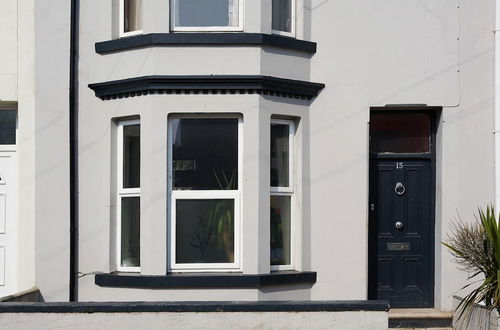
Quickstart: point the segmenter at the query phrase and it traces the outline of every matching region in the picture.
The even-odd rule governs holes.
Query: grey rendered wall
[[[387,104],[423,104],[444,106],[442,120],[439,124],[436,229],[436,307],[451,309],[451,296],[463,282],[464,276],[450,261],[449,254],[441,248],[440,241],[446,238],[450,220],[459,212],[464,219],[470,219],[477,206],[493,201],[493,149],[493,34],[494,2],[448,1],[328,1],[312,0],[307,8],[311,14],[311,38],[318,43],[318,53],[312,58],[311,79],[326,83],[326,88],[311,106],[311,219],[322,224],[312,225],[312,269],[318,270],[318,282],[312,289],[312,299],[359,297],[366,297],[367,262],[368,124],[370,106],[383,106]]]
[[[94,42],[116,38],[116,2],[91,0],[81,3],[80,78],[80,271],[86,275],[79,280],[81,300],[141,300],[164,299],[174,300],[329,299],[365,299],[367,294],[367,256],[368,136],[370,107],[391,104],[426,104],[444,107],[439,125],[437,147],[436,268],[436,307],[451,309],[451,296],[464,279],[440,245],[457,210],[467,220],[477,206],[493,200],[493,2],[411,0],[403,2],[394,0],[333,1],[315,0],[298,1],[297,36],[318,42],[318,51],[314,56],[250,47],[154,47],[102,55],[95,54]],[[160,274],[166,273],[166,185],[166,131],[167,116],[174,112],[193,113],[225,112],[242,114],[245,122],[244,145],[243,227],[247,238],[243,247],[244,271],[250,273],[267,272],[268,212],[267,197],[258,197],[268,184],[266,135],[271,114],[299,116],[300,193],[302,197],[300,234],[301,240],[299,269],[318,271],[318,282],[312,287],[261,290],[237,289],[211,290],[165,290],[105,289],[94,286],[92,273],[113,271],[112,236],[112,158],[113,118],[129,115],[141,115],[143,163],[141,194],[148,206],[141,206],[143,241],[143,273]],[[327,87],[311,103],[291,102],[253,95],[154,95],[107,101],[98,100],[86,84],[150,74],[188,75],[193,74],[256,74],[260,73],[325,83]],[[246,1],[246,32],[268,32],[270,0]],[[145,32],[168,32],[168,15],[164,0],[145,1]],[[41,237],[47,238],[48,230]]]
[[[36,60],[35,67],[36,127],[36,206],[35,210],[36,222],[36,284],[47,301],[67,301],[69,297],[69,158],[69,103],[68,99],[69,79],[69,54],[70,0],[35,1],[35,44]]]

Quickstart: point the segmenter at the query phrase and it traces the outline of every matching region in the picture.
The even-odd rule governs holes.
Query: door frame
[[[430,196],[431,202],[430,222],[429,226],[430,232],[429,242],[430,246],[430,281],[432,288],[432,294],[430,298],[430,307],[435,307],[435,297],[436,293],[435,278],[436,248],[435,249],[436,217],[436,142],[438,120],[442,107],[434,106],[386,106],[384,107],[370,107],[370,116],[368,128],[368,147],[369,151],[368,168],[368,197],[367,202],[368,226],[367,281],[367,296],[369,300],[376,299],[377,289],[377,277],[372,274],[372,270],[377,261],[376,257],[377,253],[377,240],[375,236],[377,230],[370,222],[370,196],[372,192],[371,177],[373,174],[371,170],[371,163],[373,159],[399,159],[403,158],[410,159],[429,159],[429,154],[411,153],[385,154],[372,153],[370,149],[370,121],[372,113],[411,114],[425,114],[430,116],[430,155],[431,177]]]

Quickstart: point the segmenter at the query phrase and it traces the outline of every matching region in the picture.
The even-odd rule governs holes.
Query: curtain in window
[[[291,32],[292,6],[292,0],[272,0],[272,29],[278,31]]]
[[[125,13],[124,12],[125,20],[125,32],[129,32],[139,30],[141,30],[143,22],[142,15],[142,0],[125,0],[125,9],[124,7]]]

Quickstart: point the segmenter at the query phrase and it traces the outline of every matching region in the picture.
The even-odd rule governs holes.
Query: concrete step
[[[389,329],[420,329],[439,330],[452,329],[452,313],[435,309],[391,309],[389,312]]]

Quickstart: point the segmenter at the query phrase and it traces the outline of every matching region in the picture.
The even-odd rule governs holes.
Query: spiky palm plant
[[[476,221],[471,223],[465,223],[460,220],[457,222],[453,223],[451,233],[448,237],[448,241],[443,243],[450,251],[459,267],[468,272],[468,280],[474,279],[481,274],[485,278],[473,281],[464,286],[462,289],[469,289],[480,283],[477,287],[471,290],[457,306],[457,311],[459,311],[459,319],[465,317],[468,321],[471,317],[472,307],[477,303],[483,303],[491,310],[500,308],[500,288],[499,284],[500,270],[500,227],[497,220],[493,206],[488,206],[484,212],[480,207],[478,211],[479,218],[476,217]]]

